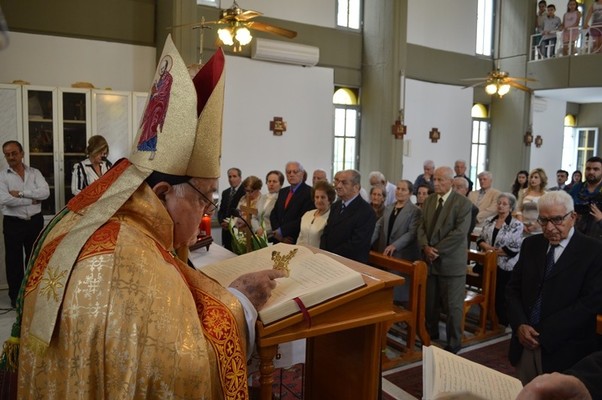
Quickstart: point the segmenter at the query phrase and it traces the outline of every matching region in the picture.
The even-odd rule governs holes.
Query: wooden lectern
[[[311,248],[315,252],[321,252],[334,258],[363,275],[365,286],[310,308],[311,327],[300,313],[266,325],[257,321],[257,351],[260,357],[260,370],[261,400],[272,400],[273,362],[279,344],[303,338],[307,338],[304,398],[313,400],[328,399],[357,399],[370,400],[379,398],[381,372],[381,343],[387,321],[396,317],[393,305],[393,287],[404,283],[404,278],[321,250]]]

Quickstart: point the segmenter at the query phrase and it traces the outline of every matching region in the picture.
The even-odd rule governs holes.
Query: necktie
[[[431,228],[431,233],[432,233],[437,222],[439,216],[443,207],[443,199],[441,196],[438,201],[438,205],[433,216],[433,218]]]
[[[232,202],[235,195],[235,188],[233,187],[231,187],[229,192],[227,204],[227,208],[229,211],[232,205]]]
[[[287,208],[290,201],[292,197],[294,192],[293,193],[292,187],[288,194],[285,200],[285,209]]]
[[[345,208],[346,208],[345,203],[341,203],[340,215],[341,214],[344,212]]]
[[[553,268],[555,264],[555,250],[559,245],[551,245],[546,255],[546,262],[544,272],[544,276],[542,284],[540,288],[539,294],[532,307],[529,320],[531,325],[535,325],[539,322],[541,318],[542,296],[543,289],[543,285]]]

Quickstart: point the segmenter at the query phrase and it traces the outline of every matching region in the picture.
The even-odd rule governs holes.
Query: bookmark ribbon
[[[298,297],[296,297],[292,299],[298,306],[302,314],[304,319],[307,323],[308,324],[308,328],[311,328],[312,323],[311,321],[311,317],[308,310],[305,306],[301,299]]]

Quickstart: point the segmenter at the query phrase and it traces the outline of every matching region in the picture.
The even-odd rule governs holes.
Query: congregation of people
[[[590,354],[595,356],[598,346],[595,327],[596,315],[602,311],[602,270],[599,266],[602,232],[602,158],[592,157],[587,161],[584,173],[575,170],[569,182],[569,173],[561,169],[556,171],[555,182],[548,184],[548,176],[542,168],[518,171],[514,182],[503,188],[494,184],[494,176],[489,170],[477,173],[478,183],[476,190],[467,174],[467,161],[457,160],[453,167],[437,166],[430,159],[423,163],[423,172],[415,180],[399,179],[394,185],[379,171],[370,172],[368,179],[370,187],[362,190],[359,172],[352,170],[338,171],[329,183],[324,170],[314,171],[311,187],[305,183],[308,176],[301,163],[293,160],[284,166],[289,186],[281,189],[270,216],[273,232],[272,241],[310,245],[362,262],[367,262],[370,250],[408,261],[424,260],[428,267],[426,306],[426,326],[432,340],[438,341],[443,333],[445,349],[455,353],[462,348],[462,314],[467,270],[466,248],[495,252],[497,258],[495,310],[499,323],[513,329],[509,358],[524,384],[543,374],[566,371]],[[408,299],[408,276],[405,285],[395,288],[394,301],[402,306]],[[472,272],[480,273],[477,265]]]

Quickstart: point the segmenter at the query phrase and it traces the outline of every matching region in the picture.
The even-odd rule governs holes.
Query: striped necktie
[[[554,245],[551,245],[546,255],[546,261],[543,280],[542,284],[540,288],[539,294],[532,307],[530,315],[529,321],[531,325],[535,325],[539,323],[541,318],[542,299],[543,291],[543,286],[546,280],[553,268],[555,264],[555,250],[558,246],[558,244]]]

